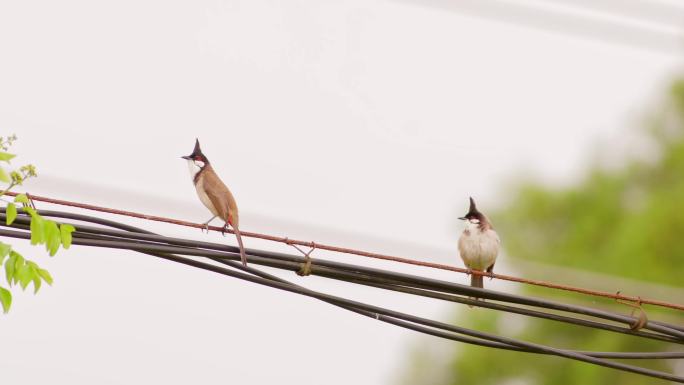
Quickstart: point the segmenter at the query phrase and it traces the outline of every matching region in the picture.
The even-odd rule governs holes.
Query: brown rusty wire
[[[620,292],[612,293],[587,289],[537,280],[526,279],[512,276],[476,271],[470,271],[466,269],[448,265],[406,258],[323,244],[316,242],[296,240],[285,237],[281,237],[251,232],[241,231],[242,236],[261,239],[291,245],[298,245],[323,250],[413,265],[462,273],[470,273],[503,280],[527,284],[599,297],[669,308],[684,311],[684,305],[634,296],[621,295]],[[110,208],[40,196],[31,194],[29,199],[37,201],[119,215],[201,229],[208,228],[203,224],[196,223],[163,217]],[[209,226],[209,230],[220,231],[227,231],[221,226]],[[14,196],[22,193],[6,192],[5,195]],[[233,233],[233,229],[228,229],[227,232]]]

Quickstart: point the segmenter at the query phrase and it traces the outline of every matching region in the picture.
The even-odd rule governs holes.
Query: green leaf
[[[36,215],[37,216],[32,216],[30,224],[31,236],[31,244],[33,245],[45,243],[45,221],[41,217]]]
[[[17,269],[15,273],[15,276],[18,280],[22,290],[25,290],[27,286],[33,279],[33,275],[29,266],[25,264],[21,264]]]
[[[32,278],[34,286],[34,294],[37,294],[42,284],[42,282],[39,276],[37,275],[33,275],[33,278]]]
[[[28,213],[32,218],[37,216],[40,219],[42,219],[38,213],[32,207],[28,206],[24,206],[23,208],[24,212]]]
[[[61,243],[60,231],[58,227],[56,222],[49,220],[45,220],[44,229],[45,227],[45,232],[46,248],[49,252],[50,256],[54,256],[58,250]]]
[[[38,273],[38,267],[35,263],[31,262],[29,262],[29,267],[32,277],[32,279],[34,287],[34,295],[35,293],[36,295],[40,288],[42,283],[40,275]]]
[[[11,247],[11,245],[0,242],[0,265],[1,265],[5,257],[10,253],[12,245]]]
[[[9,161],[15,157],[16,157],[16,155],[5,152],[0,152],[0,161],[4,161],[9,163]]]
[[[44,269],[40,268],[37,269],[37,274],[47,283],[50,285],[52,285],[53,281],[53,279],[48,271]]]
[[[72,232],[75,231],[75,227],[73,225],[67,224],[61,224],[60,229],[61,241],[64,248],[67,249],[69,248],[72,242]]]
[[[7,225],[11,225],[16,218],[17,215],[17,211],[16,207],[17,206],[12,203],[8,203],[6,210],[6,221]]]
[[[47,270],[40,268],[36,262],[26,260],[26,264],[30,271],[33,282],[33,292],[35,295],[43,284],[43,281],[47,282],[50,285],[52,285],[52,278]]]
[[[15,258],[14,259],[14,268],[13,283],[15,284],[19,282],[21,282],[23,275],[24,274],[23,269],[25,265],[25,259],[20,254],[13,251],[12,251],[10,255]]]
[[[11,306],[12,300],[12,296],[10,291],[2,287],[0,287],[0,304],[1,302],[3,308],[3,312],[6,313],[8,312]]]
[[[20,194],[15,197],[14,201],[18,203],[22,203],[27,204],[29,203],[29,201],[28,197],[24,194]]]
[[[16,256],[19,253],[11,252],[10,251],[10,256],[5,263],[5,267],[6,279],[9,285],[11,286],[13,281],[15,268]]]
[[[5,170],[1,167],[0,168],[0,181],[4,182],[5,183],[10,183],[11,181],[10,177],[9,176]]]

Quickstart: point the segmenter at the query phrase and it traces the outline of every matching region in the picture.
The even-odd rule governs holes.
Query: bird
[[[202,152],[199,141],[196,137],[195,146],[193,152],[189,155],[180,157],[187,161],[190,175],[200,200],[213,215],[208,221],[204,223],[207,232],[209,223],[217,217],[220,217],[225,223],[222,232],[224,235],[229,226],[232,227],[236,236],[240,251],[241,263],[247,267],[246,257],[239,227],[239,215],[236,200],[230,191],[220,178],[211,165],[210,161]]]
[[[465,216],[458,218],[465,222],[465,228],[461,234],[458,241],[458,249],[461,257],[466,267],[471,274],[471,286],[479,288],[483,288],[483,275],[472,274],[473,270],[484,272],[493,273],[493,269],[500,249],[500,241],[499,237],[488,218],[477,209],[474,199],[470,197],[470,205],[469,210]]]

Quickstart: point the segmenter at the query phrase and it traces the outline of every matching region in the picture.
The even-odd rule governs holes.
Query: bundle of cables
[[[309,289],[255,267],[259,266],[327,278],[387,291],[401,293],[474,306],[562,323],[660,341],[665,345],[684,344],[684,327],[641,317],[486,289],[480,289],[447,281],[322,259],[255,249],[246,249],[249,264],[246,268],[239,261],[240,257],[238,248],[228,245],[162,236],[130,225],[92,216],[63,211],[39,210],[41,216],[57,218],[60,223],[71,223],[76,227],[71,244],[81,246],[128,250],[276,289],[314,298],[351,312],[393,325],[444,339],[491,348],[557,356],[676,382],[684,383],[684,377],[616,361],[616,359],[684,359],[684,352],[663,351],[659,352],[608,352],[568,350],[496,335],[430,319]],[[30,217],[19,215],[10,227],[0,230],[0,237],[30,239]],[[0,223],[5,224],[5,214],[0,212]]]

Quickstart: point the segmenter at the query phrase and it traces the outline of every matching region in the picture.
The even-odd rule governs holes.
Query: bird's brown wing
[[[217,211],[219,216],[228,224],[232,226],[238,242],[241,260],[244,266],[247,266],[247,259],[239,228],[239,219],[237,205],[235,199],[230,191],[220,179],[213,169],[209,169],[205,174],[203,181],[207,196]],[[210,167],[209,165],[204,167]]]
[[[235,199],[230,191],[213,170],[207,170],[204,174],[203,181],[206,193],[212,203],[216,209],[220,217],[234,227],[239,225],[239,220],[237,206]]]

